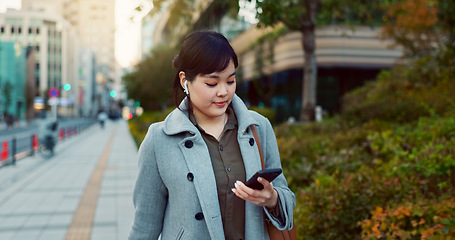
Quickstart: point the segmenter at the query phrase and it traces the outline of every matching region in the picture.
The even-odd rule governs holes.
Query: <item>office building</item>
[[[97,71],[103,73],[107,79],[113,79],[115,75],[116,62],[115,57],[115,0],[98,0],[94,1],[90,0],[22,0],[22,10],[27,11],[33,11],[57,14],[61,16],[71,24],[76,30],[80,37],[80,46],[92,49],[95,53],[98,65]]]
[[[77,86],[78,44],[78,36],[76,32],[69,23],[62,18],[56,15],[34,12],[18,11],[12,10],[0,15],[0,41],[5,42],[12,42],[17,46],[25,48],[24,52],[34,50],[34,71],[30,71],[30,66],[27,74],[28,82],[33,85],[35,96],[40,102],[45,101],[49,98],[49,89],[54,88],[58,90],[61,101],[65,103],[66,107],[61,109],[61,114],[66,115],[70,114],[78,108],[76,98],[78,95],[78,89],[74,88],[70,91],[65,91],[62,87],[66,84],[73,86]],[[28,65],[33,64],[33,59],[28,59]],[[37,113],[43,111],[44,109],[37,109]],[[24,62],[24,73],[26,68]]]

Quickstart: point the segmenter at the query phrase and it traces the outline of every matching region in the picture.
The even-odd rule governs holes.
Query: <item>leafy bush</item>
[[[378,206],[372,213],[371,218],[363,220],[360,224],[362,228],[362,238],[367,239],[449,239],[455,235],[455,198],[451,197],[437,201],[425,200],[420,199],[414,202],[410,202],[405,205],[399,205],[395,207],[388,207],[384,209]]]
[[[257,112],[268,119],[272,124],[275,124],[276,117],[276,113],[272,108],[262,107],[261,108],[256,106],[250,106],[249,109]]]
[[[412,122],[423,116],[445,115],[453,111],[455,107],[455,101],[452,94],[455,90],[453,67],[439,66],[440,62],[433,57],[419,59],[407,66],[398,66],[389,71],[384,71],[378,76],[378,80],[370,82],[363,87],[355,90],[345,96],[343,100],[343,105],[342,116],[345,121],[358,123],[365,122],[374,119],[385,121],[400,123]]]
[[[328,121],[297,125],[289,125],[283,124],[275,128],[285,173],[291,189],[296,193],[297,205],[294,214],[300,239],[452,239],[455,235],[455,210],[453,206],[455,194],[455,117],[453,92],[455,92],[454,73],[448,70],[454,68],[435,65],[435,59],[423,58],[405,67],[397,67],[390,71],[383,72],[376,82],[371,82],[349,94],[344,100],[344,107],[341,115]]]
[[[165,111],[145,112],[140,116],[134,118],[129,121],[129,128],[135,142],[137,146],[141,146],[140,145],[146,134],[151,123],[162,121],[163,121],[168,114],[174,109],[171,108]]]
[[[452,197],[455,190],[455,117],[421,118],[416,122],[405,125],[380,125],[372,123],[364,124],[362,133],[352,138],[345,134],[348,129],[338,128],[339,132],[330,135],[332,129],[328,132],[318,132],[322,127],[308,125],[297,127],[301,130],[285,132],[280,125],[277,129],[280,151],[290,186],[297,194],[298,205],[294,214],[300,235],[305,239],[361,239],[362,226],[357,223],[371,217],[371,212],[378,207],[385,208],[400,205],[406,206],[413,203],[418,199],[429,204],[438,199]],[[288,170],[293,164],[286,164],[288,156],[306,158],[305,162],[300,161],[297,170]],[[294,145],[296,136],[313,136],[318,135],[310,141],[300,141],[298,147]],[[319,145],[325,147],[306,152],[306,150]],[[342,138],[347,144],[337,144]],[[443,215],[445,213],[436,211],[435,214]],[[377,126],[372,130],[370,126]]]

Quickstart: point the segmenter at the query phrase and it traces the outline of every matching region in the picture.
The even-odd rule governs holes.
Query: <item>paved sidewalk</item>
[[[103,130],[98,125],[94,125],[78,135],[58,143],[55,156],[45,161],[36,155],[19,160],[16,165],[0,168],[0,240],[61,240],[65,239],[118,240],[127,239],[134,215],[132,196],[137,169],[137,149],[131,136],[126,121],[108,122]]]

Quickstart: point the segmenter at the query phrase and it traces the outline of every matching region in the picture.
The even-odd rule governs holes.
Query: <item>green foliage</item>
[[[419,59],[403,67],[397,67],[390,71],[383,72],[377,81],[370,83],[347,96],[344,103],[344,110],[340,116],[323,122],[297,125],[281,125],[275,128],[283,166],[290,188],[296,193],[297,205],[294,213],[298,234],[301,239],[449,239],[455,236],[455,209],[453,205],[455,194],[455,116],[453,94],[454,90],[453,82],[452,61],[446,55]]]
[[[373,119],[384,121],[405,123],[406,122],[414,121],[422,116],[431,116],[438,115],[442,116],[453,110],[455,106],[453,95],[455,90],[455,86],[452,82],[454,77],[453,66],[453,62],[446,61],[446,57],[437,58],[433,57],[424,57],[416,60],[405,66],[399,66],[390,71],[384,71],[378,76],[378,80],[373,82],[369,82],[366,86],[353,91],[345,96],[343,100],[343,118],[348,121],[366,122]]]
[[[448,46],[451,50],[455,50],[455,28],[453,27],[455,24],[455,2],[453,1],[443,0],[439,0],[438,3],[438,19],[441,24],[441,26],[440,26],[443,30],[448,32],[448,38],[447,40]]]
[[[12,98],[12,94],[14,90],[14,85],[8,81],[1,86],[1,88],[3,97],[4,105],[3,110],[4,108],[4,114],[10,114],[9,109],[11,108]]]
[[[140,117],[136,117],[130,120],[129,123],[129,128],[134,140],[135,140],[136,145],[139,147],[145,136],[151,123],[162,121],[163,121],[168,114],[174,109],[170,108],[164,111],[144,112]]]
[[[275,122],[276,117],[276,113],[272,108],[262,107],[261,108],[256,106],[250,106],[249,109],[257,112],[268,119],[273,125]]]
[[[363,220],[360,224],[362,228],[362,238],[365,239],[450,239],[455,236],[455,198],[451,197],[437,201],[418,199],[405,205],[400,205],[393,207],[388,207],[385,209],[378,207],[371,213],[371,218]]]
[[[122,80],[129,97],[138,101],[141,102],[141,106],[146,110],[162,110],[171,105],[172,87],[175,71],[172,66],[172,61],[177,52],[174,48],[166,46],[158,46],[152,50],[151,54],[143,61],[138,64],[132,72],[124,76]]]
[[[290,29],[300,31],[306,27],[310,27],[311,24],[325,25],[330,24],[368,24],[377,25],[380,21],[384,10],[388,5],[388,1],[344,1],[330,0],[308,1],[298,1],[288,0],[284,1],[266,0],[256,1],[257,15],[260,22],[259,26],[272,26],[278,23],[284,23]]]
[[[455,190],[455,116],[449,117],[428,117],[412,123],[400,125],[370,123],[354,128],[357,133],[352,136],[344,136],[351,129],[346,126],[325,123],[321,124],[294,126],[285,131],[283,125],[276,129],[283,166],[290,186],[297,194],[298,204],[294,214],[299,234],[305,239],[359,239],[363,228],[357,223],[371,218],[371,212],[379,206],[384,208],[412,204],[417,200],[427,204],[440,199],[453,198]],[[421,217],[430,219],[437,215],[442,215],[446,213],[442,211],[424,212]],[[432,223],[427,220],[424,231],[431,229]],[[454,215],[453,209],[449,211]],[[403,227],[406,231],[411,230]]]

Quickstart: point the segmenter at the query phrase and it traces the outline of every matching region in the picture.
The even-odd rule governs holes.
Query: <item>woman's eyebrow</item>
[[[215,74],[211,74],[209,75],[205,75],[206,78],[213,78],[217,79],[221,78],[217,75]],[[228,78],[232,76],[236,75],[236,72],[232,72],[234,73],[230,74]]]

